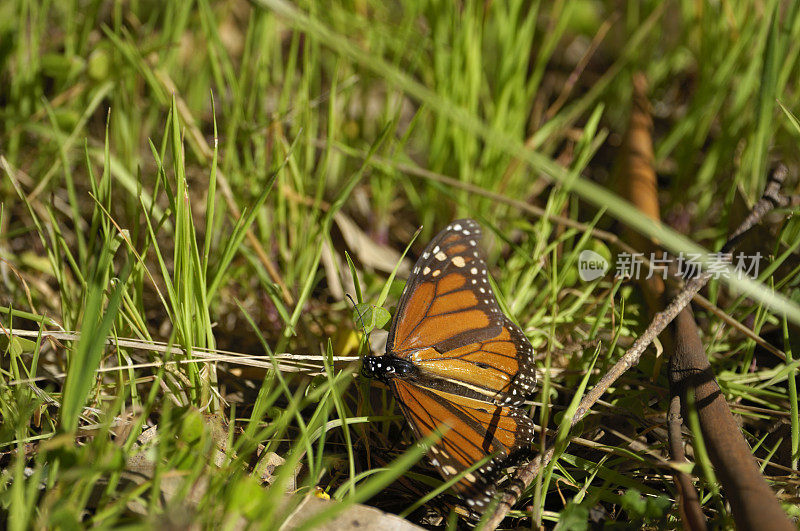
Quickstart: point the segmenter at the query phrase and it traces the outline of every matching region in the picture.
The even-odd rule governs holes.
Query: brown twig
[[[657,180],[654,164],[654,151],[652,137],[653,124],[650,104],[647,94],[647,80],[643,73],[635,73],[632,80],[633,92],[631,115],[620,154],[619,171],[617,178],[620,193],[643,213],[656,221],[661,221]],[[705,531],[707,527],[698,494],[688,474],[677,468],[672,473],[679,492],[678,500],[679,510],[684,527],[690,531]],[[682,463],[686,462],[681,432],[682,420],[680,414],[681,401],[679,397],[672,397],[667,418],[670,455],[674,462]],[[648,313],[650,317],[663,308],[668,299],[664,279],[657,275],[638,280],[644,294]],[[649,254],[658,251],[656,243],[625,227],[623,234],[627,241]],[[669,327],[661,338],[666,352],[673,352],[674,340]]]
[[[682,405],[679,409],[686,410],[689,396],[693,394],[703,439],[716,473],[728,498],[735,523],[739,529],[784,530],[794,529],[764,478],[727,404],[715,379],[690,308],[686,307],[677,317],[673,325],[675,342],[673,355],[670,359],[670,388],[673,401],[678,400]],[[676,438],[670,432],[670,445],[683,445],[678,424]]]
[[[681,502],[679,506],[681,520],[689,530],[703,530],[707,528],[705,516],[702,512],[698,494],[688,474],[677,469],[673,474]],[[680,463],[688,462],[686,458],[681,432],[682,421],[681,412],[681,399],[676,395],[671,397],[667,419],[669,450],[673,461]]]
[[[702,435],[714,468],[730,502],[731,510],[737,526],[742,529],[786,530],[795,529],[764,479],[751,451],[720,390],[705,352],[691,309],[687,307],[674,322],[675,351],[670,361],[670,389],[673,400],[683,404],[681,409],[685,410],[691,394],[696,405]],[[775,207],[787,204],[788,199],[780,195],[780,188],[788,170],[781,165],[772,175],[764,194],[744,223],[723,248],[723,252],[728,252],[734,247],[746,230],[756,224],[765,213]]]
[[[582,399],[571,422],[572,427],[585,417],[590,409],[612,384],[629,369],[637,364],[643,352],[652,342],[678,315],[689,303],[694,295],[711,279],[712,273],[706,272],[690,280],[679,294],[674,297],[664,310],[656,314],[648,327],[619,360]],[[738,242],[743,234],[762,219],[772,209],[786,204],[788,200],[780,194],[780,187],[788,172],[782,164],[773,172],[762,197],[753,208],[750,213],[722,248],[721,253],[728,253]],[[487,520],[485,528],[491,530],[496,528],[539,472],[540,467],[550,462],[554,454],[554,449],[551,445],[545,452],[517,471],[515,480],[504,494],[491,517]]]

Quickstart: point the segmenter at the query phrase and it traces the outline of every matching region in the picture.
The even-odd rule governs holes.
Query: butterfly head
[[[376,378],[385,383],[394,378],[407,378],[417,370],[410,361],[391,355],[386,355],[382,356],[365,356],[362,368],[362,374],[368,378]]]

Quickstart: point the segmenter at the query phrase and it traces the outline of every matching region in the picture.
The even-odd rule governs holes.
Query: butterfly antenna
[[[369,349],[370,353],[372,353],[371,345],[369,341],[369,334],[367,331],[365,324],[363,320],[363,313],[359,311],[354,300],[350,294],[345,294],[350,301],[355,311],[358,315],[359,320],[361,323],[365,336]]]

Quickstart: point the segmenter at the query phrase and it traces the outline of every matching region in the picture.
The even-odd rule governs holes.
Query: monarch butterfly
[[[453,487],[465,500],[474,517],[484,512],[496,490],[496,484],[507,466],[529,450],[534,432],[532,421],[519,406],[536,387],[536,377],[532,346],[523,333],[500,309],[490,285],[482,252],[478,245],[482,229],[474,220],[464,219],[452,222],[431,241],[416,263],[404,289],[389,332],[385,356],[365,356],[362,369],[364,376],[377,379],[388,385],[417,437],[423,438],[444,424],[450,429],[428,450],[431,460],[446,481],[489,456],[493,457],[482,466],[464,475]]]

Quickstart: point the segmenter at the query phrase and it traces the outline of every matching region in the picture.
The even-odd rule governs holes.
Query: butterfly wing
[[[472,510],[481,513],[491,499],[496,489],[497,480],[502,476],[505,468],[513,464],[516,456],[527,454],[534,435],[533,422],[517,407],[502,406],[430,388],[419,386],[402,379],[394,379],[390,385],[417,437],[424,438],[436,429],[445,426],[449,428],[438,442],[431,447],[429,452],[433,463],[447,480],[469,468],[487,456],[493,458],[476,470],[467,473],[454,485],[454,489],[464,498]]]
[[[402,295],[388,339],[387,350],[402,358],[410,359],[427,374],[483,391],[486,396],[498,403],[520,404],[535,388],[536,380],[533,349],[522,331],[502,313],[489,283],[486,264],[479,243],[482,233],[479,225],[474,220],[464,219],[453,222],[432,240],[415,265]]]

